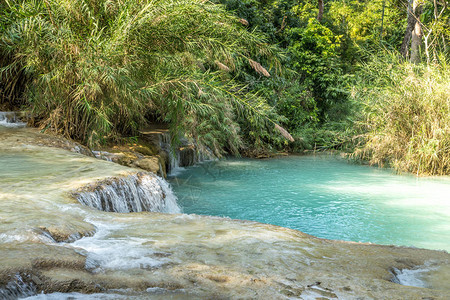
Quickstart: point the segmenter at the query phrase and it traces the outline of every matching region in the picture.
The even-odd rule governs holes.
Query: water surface
[[[218,299],[238,298],[286,299],[330,296],[343,299],[364,298],[390,299],[392,295],[401,294],[410,299],[426,297],[440,299],[448,293],[448,277],[450,273],[450,254],[436,251],[342,243],[317,239],[295,230],[252,222],[244,222],[221,218],[181,214],[104,212],[81,204],[69,195],[87,184],[96,186],[100,182],[117,182],[115,176],[127,181],[139,177],[138,170],[44,145],[52,145],[59,141],[28,128],[0,128],[0,299],[14,299],[31,295],[35,299]],[[278,197],[281,205],[284,190],[296,192],[295,181],[290,182],[276,174],[281,169],[250,161],[219,162],[217,166],[203,165],[194,170],[209,174],[209,181],[198,178],[199,183],[218,193],[227,193],[239,186],[248,197],[236,196],[217,198],[209,206],[239,208],[238,200],[248,200],[252,194],[264,193],[273,183],[281,193]],[[415,278],[418,273],[423,287],[408,287],[389,281],[394,267],[399,281],[410,273]],[[148,189],[158,191],[163,188],[166,198],[170,193],[164,184],[152,187],[149,182]],[[271,205],[256,201],[264,211],[270,211]],[[195,178],[186,177],[183,182],[187,185],[195,182]],[[134,185],[123,184],[116,188],[125,189]],[[289,167],[296,161],[283,160]],[[241,184],[246,177],[251,179],[249,183]],[[258,177],[266,173],[266,182]],[[305,176],[304,184],[309,184]],[[404,270],[414,269],[413,273]]]
[[[450,250],[450,177],[418,178],[411,175],[397,175],[390,171],[367,166],[355,165],[337,157],[320,155],[321,156],[293,156],[267,160],[235,159],[206,163],[191,168],[170,179],[185,213],[222,216],[238,219],[258,221],[299,230],[322,238],[398,245]]]

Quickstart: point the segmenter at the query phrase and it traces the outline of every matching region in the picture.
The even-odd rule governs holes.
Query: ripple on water
[[[331,239],[399,245],[450,250],[450,202],[448,196],[450,189],[450,177],[430,178],[419,178],[409,175],[397,175],[388,170],[352,164],[334,156],[295,156],[267,160],[233,159],[205,164],[201,167],[190,167],[183,173],[170,179],[184,212],[208,215],[225,216],[235,219],[252,220],[292,228],[320,237]]]

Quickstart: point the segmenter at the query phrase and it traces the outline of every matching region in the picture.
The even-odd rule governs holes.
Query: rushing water
[[[26,125],[26,123],[21,121],[14,112],[0,112],[0,127],[12,128],[16,128],[25,127]]]
[[[80,203],[103,211],[124,213],[149,211],[150,212],[180,213],[180,209],[177,204],[177,200],[172,191],[168,183],[163,179],[151,173],[140,172],[140,173],[130,175],[126,177],[110,179],[96,184],[96,187],[87,187],[74,194]]]
[[[147,205],[147,209],[168,212],[179,212],[169,186],[160,178],[109,162],[43,145],[54,145],[54,138],[40,134],[35,129],[7,127],[0,127],[0,299],[15,299],[29,296],[33,299],[251,299],[307,299],[319,297],[354,299],[358,297],[388,299],[391,295],[402,293],[407,298],[422,298],[426,296],[442,299],[449,289],[450,255],[444,252],[342,243],[318,239],[294,230],[251,222],[243,222],[215,217],[147,212],[121,213],[99,211],[109,206],[114,211],[139,211]],[[242,169],[242,161],[232,161],[228,168]],[[404,284],[410,282],[427,288],[405,287],[393,281]],[[80,204],[73,196],[83,193],[84,205]],[[219,181],[222,175],[212,169],[210,173]]]
[[[320,155],[318,156],[295,156],[266,160],[237,159],[208,163],[193,167],[171,179],[171,181],[185,213],[191,213],[229,217],[235,219],[252,220],[296,229],[323,238],[420,247],[450,250],[450,178],[419,178],[408,175],[395,175],[390,171],[367,166],[349,164],[343,159],[333,156]]]

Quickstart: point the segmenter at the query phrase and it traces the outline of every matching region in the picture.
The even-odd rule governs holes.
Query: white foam
[[[112,158],[114,155],[114,154],[104,151],[97,151],[93,150],[92,152],[96,158],[104,160],[111,162],[112,162]]]
[[[25,127],[27,123],[19,121],[15,113],[13,112],[0,112],[0,126],[11,128],[16,128]]]
[[[31,284],[27,284],[19,274],[16,274],[12,280],[4,287],[0,288],[0,298],[3,299],[19,299],[30,296],[36,294],[36,292],[35,287]]]
[[[40,234],[37,234],[31,230],[30,230],[21,234],[7,233],[1,233],[0,236],[0,242],[5,243],[12,243],[17,242],[22,243],[27,241],[38,242],[49,243],[53,243],[55,242],[53,238],[47,233],[44,232]]]
[[[426,266],[420,266],[422,267],[417,267],[413,269],[404,269],[400,270],[396,268],[393,268],[394,277],[392,281],[399,284],[407,286],[420,287],[427,288],[428,286],[424,279],[427,273],[428,273],[434,269]]]
[[[102,184],[93,191],[81,192],[77,194],[78,201],[83,204],[103,211],[124,213],[133,212],[142,212],[144,211],[170,213],[180,213],[181,210],[177,203],[177,199],[168,183],[163,179],[151,173],[140,173],[123,178],[114,179],[109,182]]]
[[[96,272],[101,272],[107,270],[120,270],[140,268],[141,269],[150,269],[159,267],[168,262],[166,258],[156,259],[151,256],[155,253],[148,245],[143,245],[149,240],[140,238],[126,237],[117,237],[113,234],[128,227],[123,224],[118,224],[104,223],[89,221],[96,226],[97,230],[96,234],[91,237],[85,237],[69,245],[85,250],[87,255],[86,264],[86,268]]]
[[[53,293],[49,294],[40,294],[22,299],[33,300],[60,300],[64,299],[83,300],[96,300],[119,299],[130,299],[130,296],[115,294],[98,293],[92,294],[70,293]]]

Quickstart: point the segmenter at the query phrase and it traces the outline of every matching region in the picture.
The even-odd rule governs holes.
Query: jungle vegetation
[[[219,155],[234,154],[258,155],[265,152],[340,149],[353,153],[353,157],[417,174],[450,174],[450,109],[449,66],[450,14],[446,0],[256,0],[1,0],[0,5],[0,106],[32,111],[34,125],[66,136],[91,146],[111,142],[121,142],[124,138],[136,135],[150,122],[163,122],[169,125],[174,137],[182,134]]]

